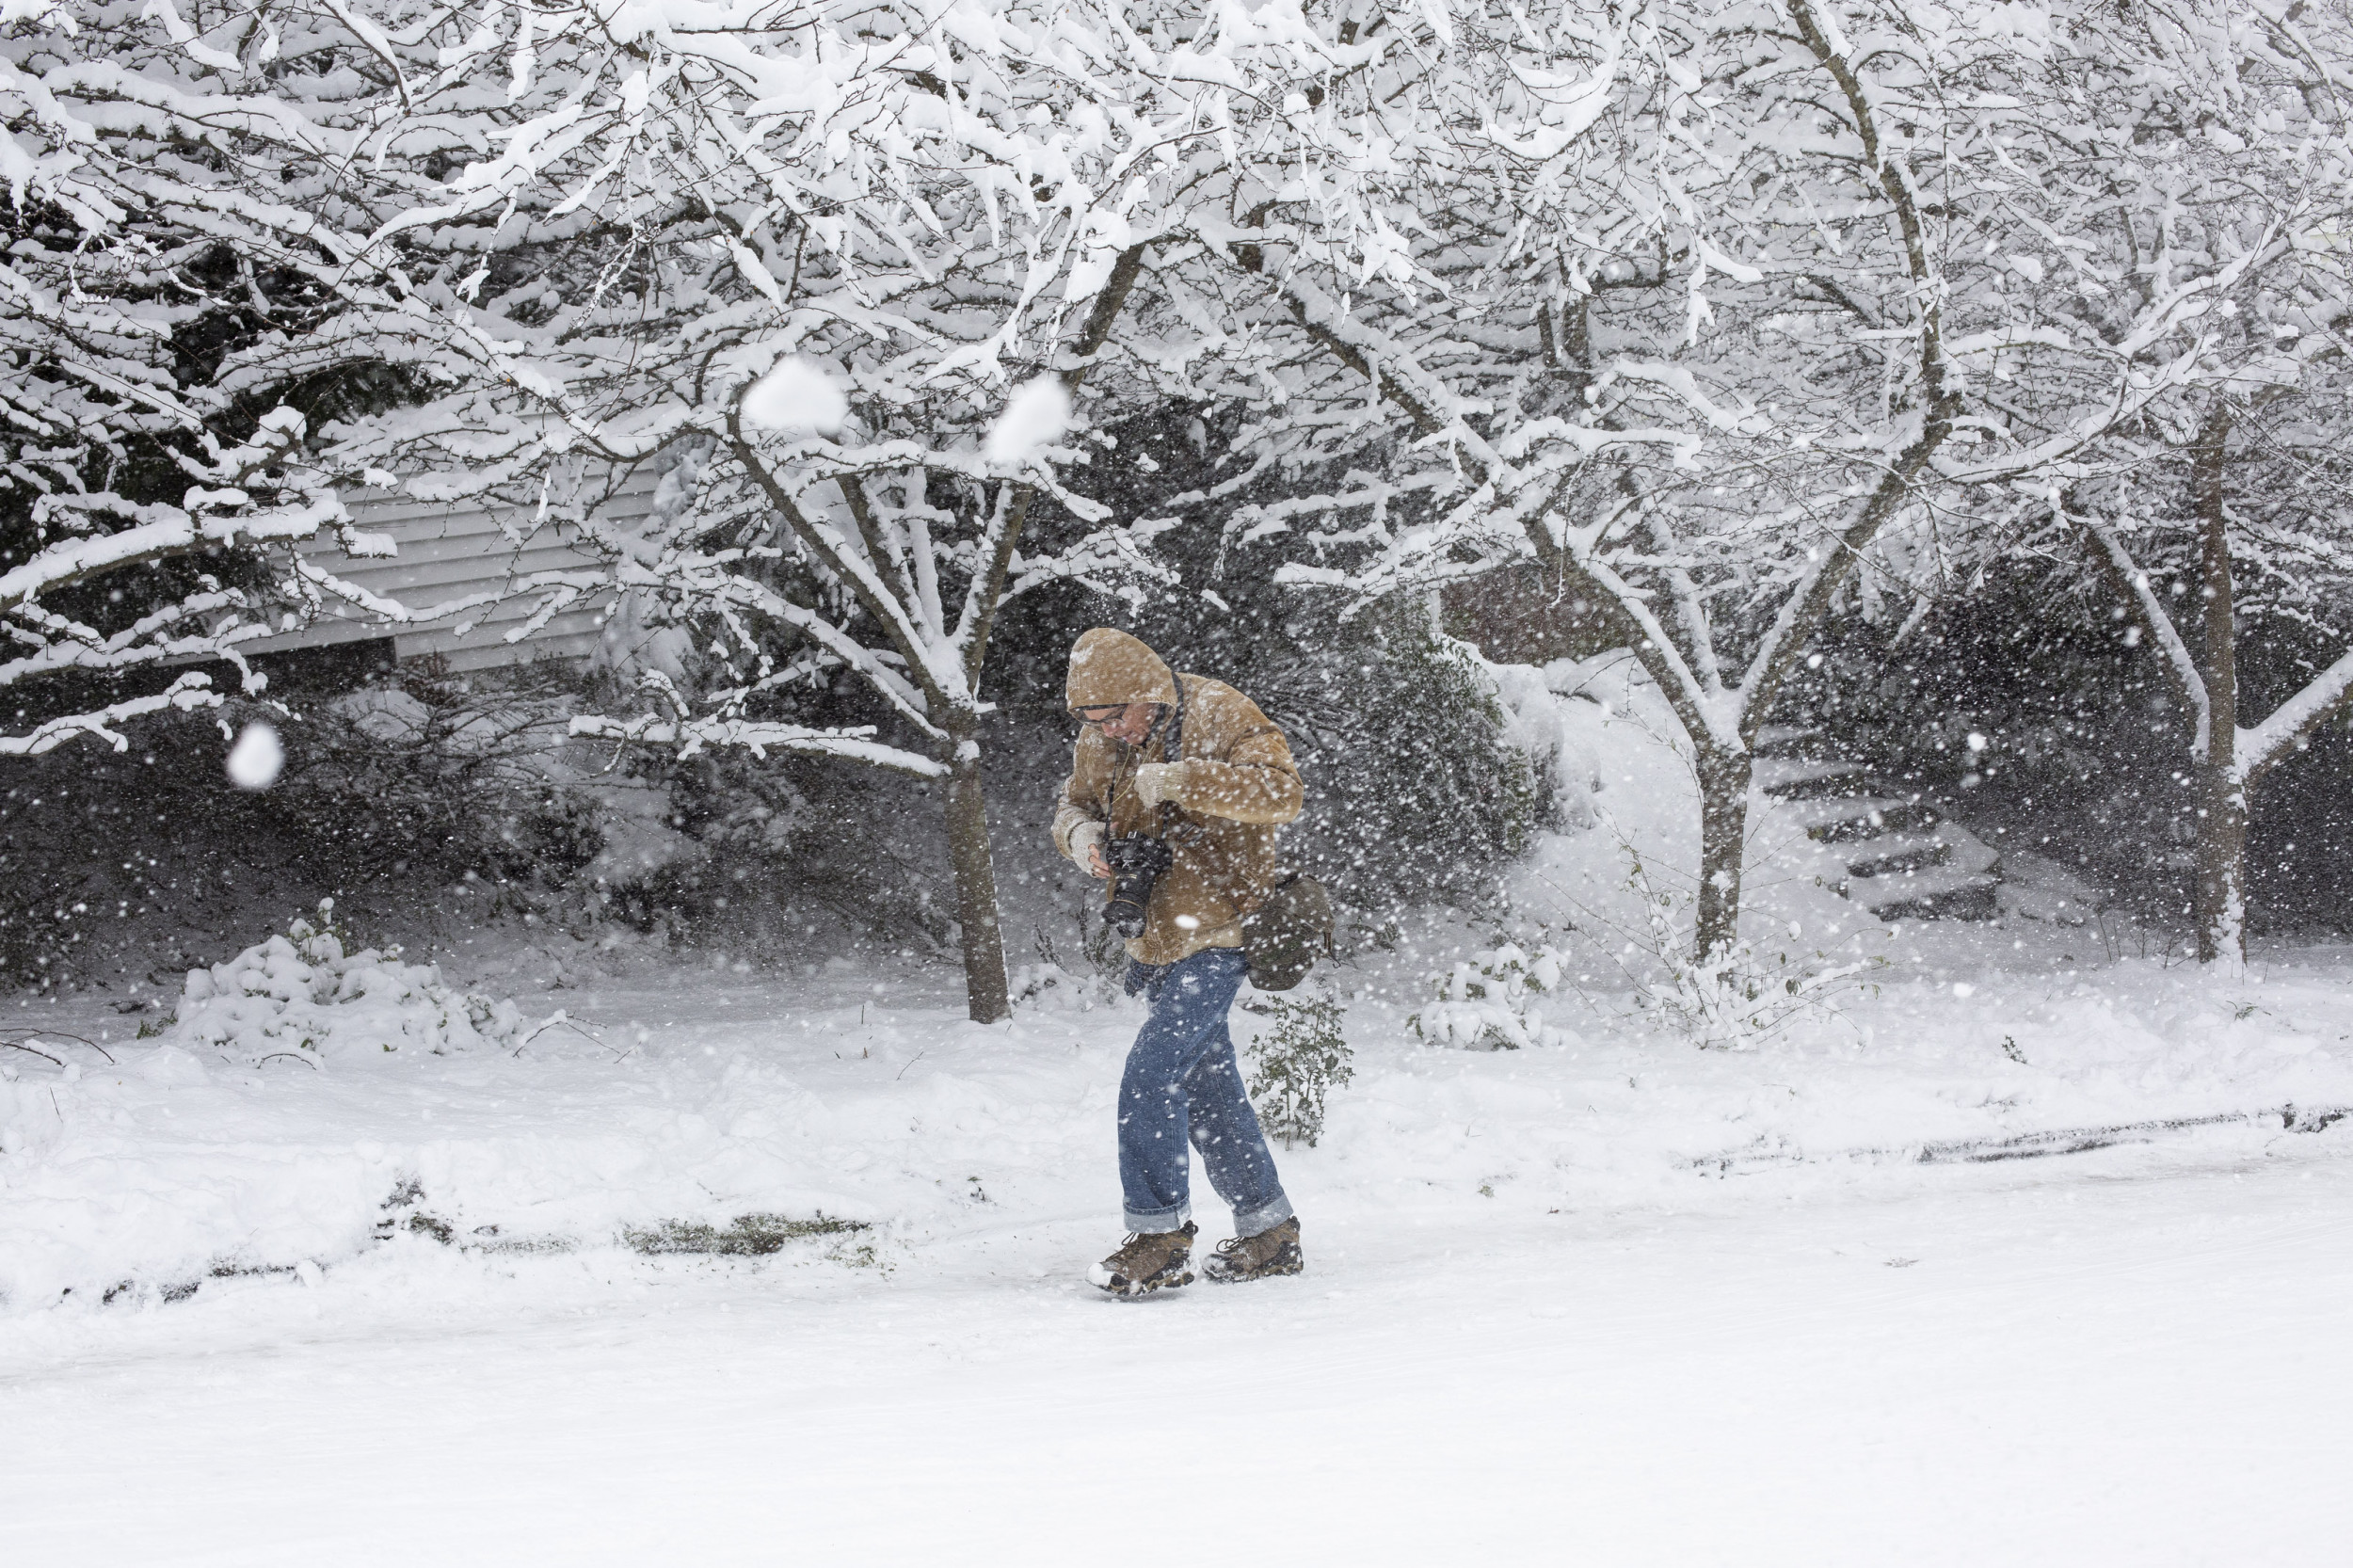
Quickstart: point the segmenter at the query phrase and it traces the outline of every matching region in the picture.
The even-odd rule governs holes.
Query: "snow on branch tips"
[[[344,102],[346,86],[315,73],[245,72],[236,53],[264,35],[252,7],[232,3],[193,23],[172,7],[33,9],[0,42],[0,105],[10,127],[8,193],[16,215],[0,302],[0,394],[10,413],[0,438],[0,488],[16,499],[0,519],[0,625],[9,644],[0,680],[35,712],[90,699],[36,696],[71,689],[58,676],[133,683],[131,693],[45,717],[0,741],[0,755],[38,754],[80,734],[121,746],[124,722],[222,700],[208,676],[178,673],[162,693],[137,693],[136,679],[160,666],[224,661],[251,691],[261,684],[239,649],[315,612],[325,595],[297,564],[295,546],[331,531],[357,544],[318,451],[317,414],[362,407],[393,390],[380,345],[340,337],[339,290],[374,281],[319,212],[348,199],[360,213],[389,185],[422,187],[413,171],[354,162],[377,105]],[[319,18],[328,50],[344,24]]]

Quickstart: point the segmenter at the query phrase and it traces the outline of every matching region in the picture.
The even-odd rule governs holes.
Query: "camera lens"
[[[1159,877],[1171,862],[1172,853],[1165,841],[1148,835],[1134,832],[1112,840],[1105,853],[1113,873],[1106,918],[1112,931],[1125,938],[1140,937],[1144,928],[1151,897]]]

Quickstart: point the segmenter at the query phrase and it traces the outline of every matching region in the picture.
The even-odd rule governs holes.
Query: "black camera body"
[[[1143,833],[1129,833],[1109,840],[1103,850],[1112,873],[1106,918],[1109,927],[1124,939],[1140,936],[1144,929],[1148,905],[1157,881],[1173,862],[1173,851],[1161,838]]]

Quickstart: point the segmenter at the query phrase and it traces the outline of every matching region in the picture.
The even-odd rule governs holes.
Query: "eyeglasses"
[[[1080,708],[1076,711],[1082,723],[1093,726],[1100,726],[1115,722],[1125,717],[1130,704],[1112,705],[1097,705]]]

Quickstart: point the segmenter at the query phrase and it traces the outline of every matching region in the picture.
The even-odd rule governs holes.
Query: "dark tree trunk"
[[[2201,673],[2207,695],[2207,742],[2204,758],[2197,770],[2195,916],[2200,963],[2243,967],[2248,814],[2247,789],[2236,769],[2234,588],[2228,539],[2224,471],[2231,415],[2219,410],[2207,420],[2193,449],[2192,495],[2200,529],[2200,587],[2202,599]]]
[[[952,732],[947,808],[947,824],[970,1017],[975,1022],[994,1023],[1010,1017],[1008,982],[987,830],[977,737],[960,730]]]
[[[1750,754],[1701,747],[1695,761],[1702,797],[1702,841],[1694,949],[1696,957],[1703,960],[1737,941],[1749,795],[1753,763]]]
[[[2244,965],[2248,814],[2245,788],[2228,766],[2210,761],[2199,771],[2195,910],[2198,928],[2198,956],[2201,963],[2237,968]]]

